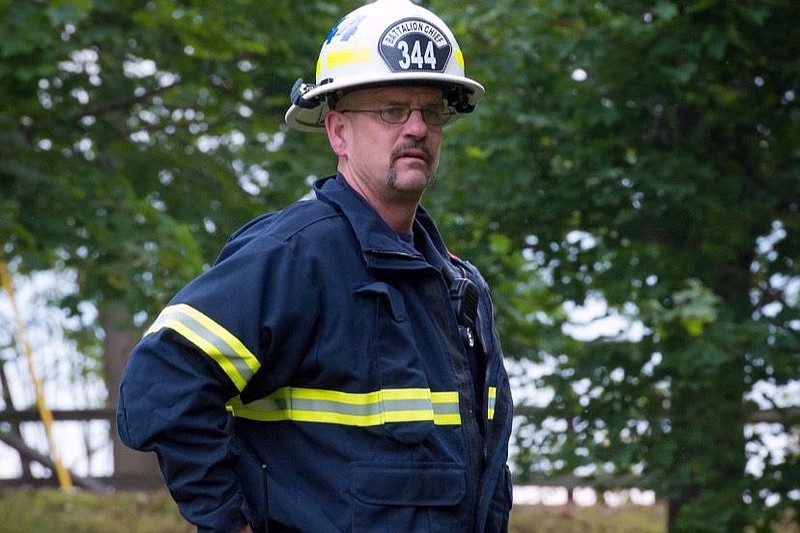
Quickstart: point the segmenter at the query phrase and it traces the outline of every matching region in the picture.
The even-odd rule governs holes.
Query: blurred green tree
[[[82,284],[85,298],[126,300],[134,310],[153,309],[213,257],[227,233],[256,213],[298,198],[309,188],[300,165],[282,147],[284,136],[280,123],[294,78],[313,69],[313,59],[321,43],[306,36],[323,35],[342,8],[333,2],[311,4],[301,14],[291,2],[142,2],[92,0],[3,2],[0,29],[0,81],[5,95],[0,103],[0,203],[0,229],[6,256],[21,257],[27,270],[62,265],[87,273]],[[313,160],[326,154],[310,150],[307,158]]]
[[[522,370],[516,379],[553,395],[546,409],[520,425],[516,463],[520,481],[539,474],[636,475],[670,503],[670,528],[675,531],[737,531],[749,523],[765,530],[773,515],[798,503],[798,449],[788,447],[765,458],[760,477],[746,475],[745,466],[766,436],[747,424],[755,409],[753,385],[783,386],[800,375],[798,300],[800,233],[800,132],[797,94],[800,83],[800,40],[791,38],[800,16],[792,0],[671,2],[475,0],[467,5],[431,0],[424,2],[451,24],[466,54],[468,74],[484,82],[488,91],[475,114],[448,127],[440,176],[424,203],[437,217],[454,251],[478,263],[493,285],[506,353],[521,363],[542,363],[548,372],[528,383]],[[280,122],[295,78],[311,79],[322,38],[335,19],[361,3],[341,0],[309,3],[232,1],[0,0],[0,237],[4,256],[23,271],[66,267],[79,272],[81,298],[97,304],[105,331],[105,355],[116,373],[137,333],[124,330],[138,312],[138,325],[214,257],[230,231],[257,213],[284,205],[308,192],[310,177],[334,170],[324,137],[284,131]],[[587,342],[570,336],[570,309],[590,301],[604,302],[608,313],[638,326],[637,336],[606,336]],[[796,431],[797,422],[776,398],[776,431]]]
[[[21,272],[48,269],[73,269],[79,274],[80,296],[62,304],[76,308],[80,300],[93,302],[98,309],[102,335],[93,330],[79,337],[85,353],[103,356],[111,406],[115,405],[118,379],[130,349],[140,333],[139,327],[179,288],[211,262],[226,238],[236,227],[257,214],[298,199],[309,190],[307,164],[331,159],[320,138],[287,141],[281,122],[295,78],[313,73],[314,60],[326,31],[345,9],[342,2],[315,2],[299,8],[295,2],[230,1],[22,0],[0,2],[0,241],[2,256]],[[119,470],[137,470],[136,461],[126,457],[116,462]]]
[[[800,41],[792,36],[800,21],[800,11],[792,0],[749,2],[706,0],[683,2],[500,0],[455,7],[443,1],[430,1],[462,37],[469,73],[487,84],[487,93],[474,118],[454,125],[438,191],[429,197],[465,250],[493,279],[508,355],[544,364],[550,370],[531,384],[554,395],[545,409],[519,427],[517,464],[521,481],[535,474],[636,475],[661,498],[670,499],[670,531],[740,532],[746,524],[768,529],[768,520],[788,507],[798,508],[800,472],[796,417],[786,410],[792,400],[753,392],[786,385],[800,376],[800,151]],[[594,301],[608,307],[600,319],[616,316],[635,326],[633,333],[607,334],[588,342],[572,339],[569,309]],[[773,410],[775,425],[753,427],[757,398]],[[764,452],[769,433],[789,434],[789,445]],[[759,477],[746,472],[747,460],[765,454]]]

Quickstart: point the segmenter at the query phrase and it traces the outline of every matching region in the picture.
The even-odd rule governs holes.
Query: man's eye
[[[445,112],[444,108],[436,106],[431,107],[426,107],[422,109],[422,113],[424,114],[426,119],[429,119],[433,121],[437,121],[441,120]]]
[[[389,106],[382,109],[382,113],[384,117],[390,120],[401,120],[405,117],[407,112],[407,108],[400,106]]]

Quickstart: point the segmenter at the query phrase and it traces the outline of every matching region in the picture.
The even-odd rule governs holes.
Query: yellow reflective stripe
[[[450,392],[431,392],[431,398],[434,416],[434,425],[461,425],[459,405],[459,394],[455,391]]]
[[[286,421],[326,423],[362,427],[374,426],[394,423],[430,421],[437,425],[457,425],[461,422],[457,392],[433,392],[425,388],[387,389],[364,393],[354,393],[319,389],[284,387],[267,396],[244,405],[237,396],[227,406],[234,416],[263,421]]]
[[[258,360],[237,338],[216,322],[199,311],[185,304],[179,304],[167,307],[163,310],[149,329],[145,332],[145,336],[165,328],[171,329],[181,335],[196,346],[218,364],[235,385],[239,391],[243,390],[247,383],[261,366]]]
[[[490,421],[494,418],[497,392],[497,387],[489,387],[488,393],[487,410],[487,416]]]
[[[455,58],[458,65],[463,69],[465,66],[465,62],[464,58],[463,53],[460,48],[455,50]]]
[[[368,47],[355,47],[346,49],[333,51],[327,54],[325,61],[327,68],[335,68],[356,63],[361,63],[368,62],[371,57],[371,49]]]

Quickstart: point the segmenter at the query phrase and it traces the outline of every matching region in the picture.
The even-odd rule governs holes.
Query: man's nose
[[[404,124],[404,130],[407,134],[416,135],[424,135],[430,127],[423,118],[422,111],[423,110],[417,109],[412,110],[408,119]]]

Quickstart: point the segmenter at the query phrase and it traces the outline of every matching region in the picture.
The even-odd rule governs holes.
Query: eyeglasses
[[[455,116],[455,112],[450,108],[444,105],[432,105],[416,108],[406,105],[397,104],[382,107],[377,109],[351,109],[341,110],[340,113],[373,113],[378,114],[383,121],[389,124],[402,124],[406,122],[414,111],[420,111],[423,121],[430,126],[443,126],[450,122]]]

